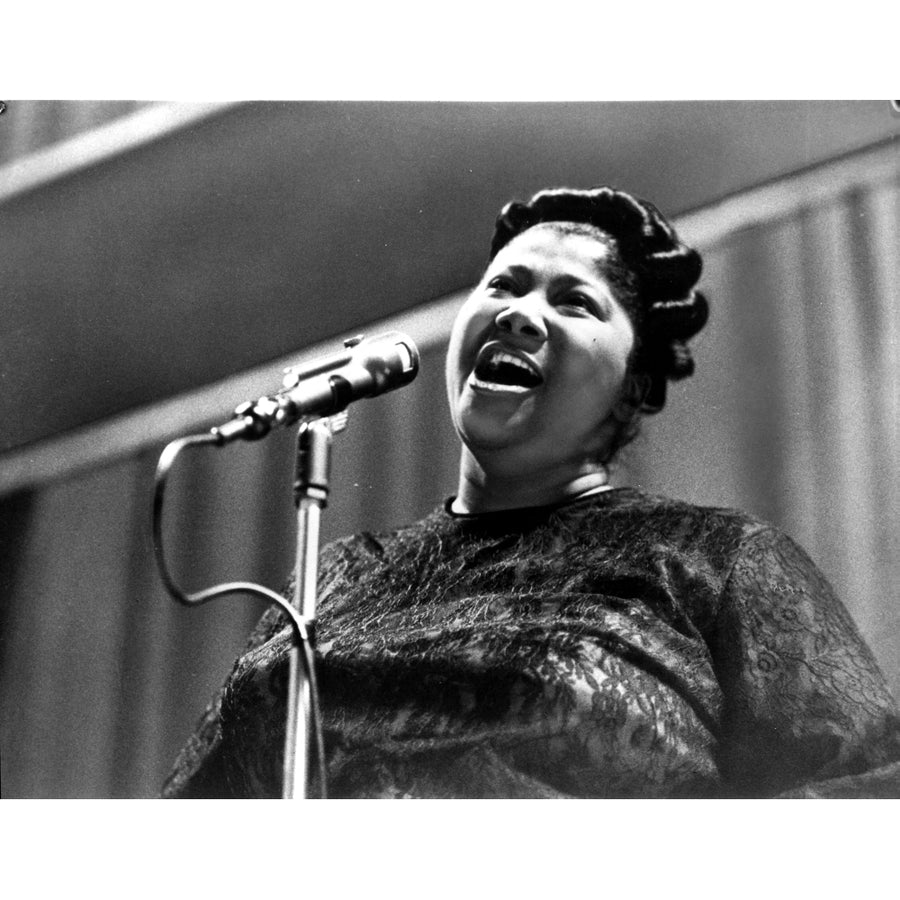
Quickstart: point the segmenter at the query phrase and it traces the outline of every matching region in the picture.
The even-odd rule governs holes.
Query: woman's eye
[[[514,287],[512,281],[508,277],[502,276],[497,276],[489,281],[488,288],[501,291],[512,291]]]
[[[588,297],[582,294],[576,293],[566,295],[562,301],[562,305],[584,310],[593,313],[594,311],[594,306]]]

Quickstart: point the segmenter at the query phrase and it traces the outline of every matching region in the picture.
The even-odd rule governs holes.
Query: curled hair
[[[652,204],[610,187],[598,187],[588,190],[555,189],[538,192],[526,203],[514,201],[506,205],[497,218],[490,253],[491,259],[517,235],[541,223],[571,223],[599,230],[609,241],[614,252],[606,274],[633,322],[636,338],[630,371],[649,376],[649,386],[640,408],[644,412],[657,413],[665,404],[667,383],[693,374],[694,362],[687,341],[705,325],[709,313],[706,298],[694,288],[701,274],[702,262],[699,253],[681,242],[673,229]],[[635,435],[636,423],[630,433],[623,433],[609,455]]]

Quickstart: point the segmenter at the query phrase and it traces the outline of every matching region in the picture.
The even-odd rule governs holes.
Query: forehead
[[[565,223],[542,223],[528,229],[516,237],[499,252],[489,267],[490,271],[508,265],[522,265],[545,268],[582,277],[604,278],[607,263],[614,253],[609,240],[601,231],[586,225],[584,229]]]

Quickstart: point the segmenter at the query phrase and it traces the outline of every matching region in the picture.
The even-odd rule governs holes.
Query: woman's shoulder
[[[712,530],[723,530],[748,537],[768,531],[779,531],[774,525],[753,514],[734,507],[700,504],[662,494],[650,492],[634,487],[620,487],[588,499],[594,502],[584,504],[585,512],[590,515],[603,515],[630,516],[645,523],[650,527],[659,527],[668,530],[674,527],[706,528]]]
[[[752,548],[787,546],[800,548],[777,526],[754,514],[734,507],[701,504],[633,487],[621,487],[574,505],[564,513],[569,522],[584,534],[592,533],[627,535],[627,543],[633,547],[643,546],[656,555],[664,551],[698,557],[705,556],[728,569],[743,552]]]

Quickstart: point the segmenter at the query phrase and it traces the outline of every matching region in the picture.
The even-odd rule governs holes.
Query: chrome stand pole
[[[297,472],[294,487],[297,510],[297,541],[292,604],[310,629],[305,638],[308,648],[308,660],[313,660],[318,564],[319,538],[321,511],[327,504],[330,472],[330,454],[333,434],[346,425],[346,414],[331,419],[323,419],[303,423],[298,433],[297,452]],[[311,685],[303,659],[304,647],[296,645],[290,650],[288,700],[283,776],[283,799],[308,799],[310,795],[310,765],[312,729],[312,708]]]

